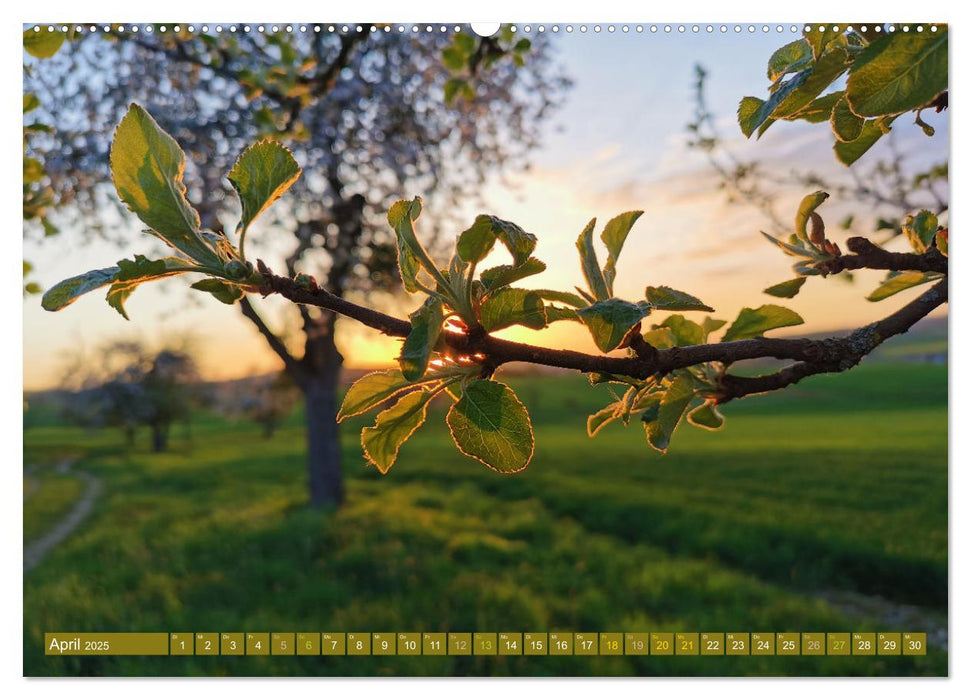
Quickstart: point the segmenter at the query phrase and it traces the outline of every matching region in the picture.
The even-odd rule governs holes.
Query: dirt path
[[[66,515],[49,531],[40,537],[25,545],[23,556],[23,567],[25,573],[35,568],[54,547],[73,533],[77,528],[91,513],[95,504],[103,489],[101,481],[97,478],[85,472],[79,471],[72,471],[73,460],[65,460],[56,467],[57,472],[61,474],[71,473],[79,478],[84,484],[84,490],[81,496]]]

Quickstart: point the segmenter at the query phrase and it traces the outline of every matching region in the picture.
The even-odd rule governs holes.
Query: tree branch
[[[797,361],[794,365],[764,377],[723,376],[722,402],[750,394],[786,386],[812,374],[843,371],[852,367],[887,338],[905,332],[916,322],[947,301],[947,279],[943,279],[918,298],[882,320],[858,329],[846,336],[821,339],[799,338],[761,338],[660,349],[650,347],[634,348],[634,354],[624,357],[587,354],[575,351],[540,347],[496,338],[480,330],[466,334],[447,331],[442,333],[443,344],[453,352],[463,355],[482,354],[493,368],[511,362],[522,362],[589,373],[596,372],[627,376],[641,379],[708,362],[720,362],[727,366],[741,360],[772,358]],[[275,275],[260,260],[258,266],[264,281],[260,291],[265,295],[276,293],[296,303],[317,306],[354,319],[389,336],[406,338],[412,327],[409,322],[354,303],[334,295],[312,283],[306,287],[297,285],[293,280]]]
[[[943,279],[919,297],[889,316],[877,322],[858,329],[844,338],[834,339],[833,351],[815,361],[805,361],[796,363],[771,374],[754,377],[746,377],[728,374],[722,377],[721,384],[724,393],[719,397],[719,404],[748,395],[780,389],[795,383],[808,376],[823,373],[840,372],[852,368],[874,349],[889,338],[906,332],[917,322],[946,301],[948,297],[947,279]]]
[[[302,370],[301,362],[290,353],[280,338],[268,326],[252,305],[248,298],[244,296],[240,301],[240,307],[242,314],[252,322],[267,341],[271,349],[280,357],[291,376],[299,376]]]
[[[878,270],[936,272],[948,274],[948,258],[942,254],[933,246],[924,253],[901,253],[888,251],[863,237],[850,237],[846,243],[848,249],[855,254],[840,256],[833,261],[833,272],[848,270],[871,269]]]

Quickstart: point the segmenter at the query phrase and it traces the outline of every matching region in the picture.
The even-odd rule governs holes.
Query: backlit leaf
[[[855,140],[860,137],[864,124],[864,120],[852,112],[844,95],[834,106],[830,121],[832,129],[838,140],[844,142],[850,142]]]
[[[576,241],[576,246],[579,252],[582,270],[593,298],[599,301],[606,300],[609,296],[606,283],[593,244],[593,234],[597,219],[593,218],[586,226]]]
[[[647,286],[645,293],[645,297],[652,307],[660,310],[687,311],[697,310],[704,311],[715,311],[713,309],[694,296],[666,286]]]
[[[608,295],[612,294],[613,284],[616,274],[616,266],[622,249],[631,228],[644,211],[630,211],[616,216],[607,223],[601,234],[601,239],[608,250],[608,258],[603,270],[603,277],[607,287]]]
[[[542,297],[533,291],[515,288],[504,288],[491,295],[483,304],[480,311],[480,318],[483,328],[489,332],[515,325],[520,325],[535,329],[540,329],[546,326],[547,322],[544,305]]]
[[[762,291],[769,295],[782,298],[793,298],[798,294],[802,286],[806,282],[806,277],[798,277],[769,287]]]
[[[62,45],[67,35],[58,29],[53,29],[53,31],[48,31],[48,27],[42,25],[37,32],[33,27],[23,32],[23,46],[27,53],[37,58],[44,59],[49,58],[56,54]]]
[[[685,373],[677,376],[667,389],[657,407],[656,415],[646,411],[643,416],[648,443],[657,450],[663,453],[667,451],[674,432],[680,423],[694,395],[694,383],[689,374]]]
[[[487,215],[478,215],[471,227],[460,234],[457,241],[456,249],[461,259],[467,262],[478,262],[485,258],[492,249],[496,241],[496,237],[493,231],[491,217]]]
[[[608,352],[616,348],[630,329],[647,314],[644,310],[635,304],[619,299],[614,298],[596,302],[590,306],[578,309],[577,313],[588,328],[598,348],[604,352]]]
[[[301,169],[289,150],[276,141],[267,139],[253,144],[241,154],[228,175],[229,180],[238,194],[242,207],[242,216],[237,230],[245,232],[253,221],[296,182],[301,173]]]
[[[113,281],[119,269],[116,265],[108,268],[93,270],[83,274],[63,280],[52,287],[43,295],[41,303],[43,308],[49,311],[57,311],[71,304],[84,294],[109,284]]]
[[[146,111],[133,103],[115,131],[110,153],[112,178],[120,198],[130,209],[164,241],[198,263],[220,268],[223,262],[200,232],[200,216],[186,199],[186,190],[183,180],[185,155],[174,139],[164,131]]]
[[[813,58],[812,48],[805,39],[799,39],[781,47],[774,52],[768,61],[767,74],[768,79],[773,82],[788,73],[804,68]]]
[[[197,282],[191,285],[191,288],[209,293],[218,300],[225,304],[232,305],[244,296],[244,291],[237,285],[225,281],[212,278],[208,278]]]
[[[531,257],[519,266],[507,265],[501,265],[481,271],[480,278],[486,290],[492,290],[500,288],[522,279],[546,271],[546,265],[535,257]]]
[[[374,427],[365,427],[361,433],[361,441],[365,456],[370,463],[375,465],[382,474],[386,474],[396,460],[401,446],[425,422],[427,405],[434,393],[418,389],[403,396],[391,407],[379,413]]]
[[[466,386],[459,401],[452,406],[447,415],[446,420],[455,444],[463,454],[478,460],[490,468],[503,473],[513,473],[523,470],[532,458],[534,447],[534,437],[528,413],[513,391],[507,385],[491,380],[474,380]]]
[[[906,271],[904,272],[891,272],[883,282],[866,298],[873,302],[880,301],[907,289],[929,282],[940,279],[940,275],[915,271]]]
[[[907,215],[902,224],[902,229],[913,249],[919,253],[923,253],[932,245],[938,229],[938,219],[933,213],[927,210],[922,210],[915,215]]]
[[[853,164],[869,150],[886,133],[886,129],[881,127],[876,120],[869,120],[864,122],[860,136],[852,141],[842,142],[837,140],[833,146],[836,157],[842,163],[848,166]],[[883,119],[884,127],[889,127],[894,118],[890,117]]]
[[[338,422],[350,417],[365,413],[416,384],[405,379],[399,369],[389,369],[368,373],[352,384],[345,394],[342,405],[337,416]],[[435,377],[427,377],[420,383],[437,382]]]
[[[801,316],[792,310],[774,304],[766,304],[756,309],[748,308],[743,308],[736,319],[726,332],[722,339],[723,342],[759,337],[769,330],[802,324],[804,322]]]
[[[402,346],[401,352],[398,360],[404,378],[410,381],[417,380],[423,376],[427,368],[430,357],[437,343],[443,326],[444,314],[442,303],[439,299],[430,296],[410,317],[412,327]]]
[[[721,429],[724,425],[724,417],[719,411],[716,405],[713,401],[708,401],[689,412],[688,422],[698,427],[713,431]]]
[[[847,80],[846,97],[854,113],[863,117],[876,117],[906,112],[923,107],[948,87],[948,30],[941,26],[937,32],[909,33],[898,32],[873,42],[862,51],[855,62]]]

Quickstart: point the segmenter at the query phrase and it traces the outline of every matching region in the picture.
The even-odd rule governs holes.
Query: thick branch
[[[726,375],[723,401],[757,392],[785,386],[811,374],[842,371],[853,366],[887,338],[902,333],[947,300],[946,278],[917,299],[883,320],[859,329],[844,337],[820,339],[798,338],[761,338],[663,349],[624,357],[593,355],[573,351],[540,347],[496,338],[482,332],[467,334],[445,332],[442,339],[455,354],[483,354],[491,366],[496,367],[508,362],[522,362],[585,372],[598,372],[642,378],[708,362],[719,362],[729,365],[740,360],[770,358],[796,360],[796,364],[762,378],[749,378]],[[261,292],[265,295],[276,293],[296,303],[314,305],[354,319],[389,336],[406,337],[412,328],[409,322],[343,299],[313,285],[301,288],[293,280],[273,275],[261,261],[259,267],[264,280]]]
[[[841,256],[835,260],[833,272],[846,270],[872,269],[877,270],[935,272],[948,274],[948,258],[933,247],[921,254],[913,253],[901,253],[888,251],[874,244],[864,237],[852,237],[847,240],[847,247],[854,254]]]
[[[805,361],[796,363],[771,374],[754,377],[746,377],[728,374],[721,379],[724,392],[720,398],[721,403],[743,396],[777,390],[795,383],[806,377],[817,374],[844,371],[856,365],[874,349],[889,338],[906,332],[916,323],[936,308],[946,302],[948,297],[947,279],[943,279],[916,299],[884,319],[859,329],[844,338],[836,340],[838,352],[816,361]]]

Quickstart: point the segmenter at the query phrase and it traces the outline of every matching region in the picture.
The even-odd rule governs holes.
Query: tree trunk
[[[302,387],[305,396],[308,472],[311,505],[317,508],[336,507],[343,501],[343,492],[339,434],[336,420],[338,379],[340,368],[339,364],[334,368],[329,368],[310,377]]]
[[[152,430],[152,441],[153,451],[157,453],[161,453],[166,451],[168,442],[168,424],[164,423],[156,423],[151,426]]]

